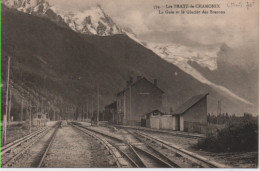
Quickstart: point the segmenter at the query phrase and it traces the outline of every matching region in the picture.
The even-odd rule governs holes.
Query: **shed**
[[[172,115],[175,118],[176,130],[191,132],[197,132],[201,133],[201,129],[207,125],[207,96],[210,94],[208,93],[204,94],[202,94],[194,96],[189,99],[173,112]]]
[[[45,113],[39,112],[37,112],[33,114],[32,117],[32,125],[35,126],[46,126],[46,124],[48,120],[47,118],[47,114]]]
[[[164,113],[158,110],[154,110],[142,116],[146,117],[145,118],[146,123],[145,126],[151,128],[160,129],[160,124],[161,126],[160,119],[160,118],[163,114],[164,116]]]

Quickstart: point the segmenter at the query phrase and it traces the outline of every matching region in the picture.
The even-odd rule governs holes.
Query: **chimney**
[[[157,86],[157,81],[158,83],[157,79],[154,79],[154,85]]]
[[[129,81],[130,85],[133,83],[133,77],[129,77]]]
[[[140,80],[142,77],[141,76],[137,76],[137,80]]]

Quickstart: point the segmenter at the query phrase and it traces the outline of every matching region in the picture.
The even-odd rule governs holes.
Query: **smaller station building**
[[[203,94],[202,94],[194,96],[189,99],[175,110],[173,113],[167,115],[159,111],[153,111],[146,114],[146,127],[158,129],[163,129],[181,131],[189,132],[204,133],[206,132],[207,122],[207,96],[210,94],[209,93]]]
[[[42,127],[40,126],[46,126],[47,120],[48,122],[47,115],[46,113],[39,112],[37,112],[33,114],[32,123],[33,127],[34,126]]]

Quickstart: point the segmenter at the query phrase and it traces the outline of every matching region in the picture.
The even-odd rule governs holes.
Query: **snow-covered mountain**
[[[198,63],[200,66],[205,67],[211,70],[216,70],[218,66],[217,65],[217,53],[219,52],[219,48],[218,47],[212,50],[205,50],[188,47],[182,45],[182,46],[174,44],[149,43],[147,43],[146,46],[159,56],[169,62],[174,64],[180,68],[182,70],[196,79],[202,83],[209,85],[211,87],[221,94],[228,97],[231,97],[242,102],[246,104],[253,105],[252,103],[245,99],[239,96],[227,88],[221,85],[215,83],[209,80],[204,76],[197,70],[188,63],[191,62],[189,61]]]
[[[207,50],[200,49],[172,43],[171,44],[157,43],[147,43],[147,48],[151,49],[161,57],[174,64],[178,66],[180,66],[184,64],[186,64],[190,61],[195,61],[203,67],[207,67],[211,70],[213,70],[217,69],[217,54],[219,50],[218,46],[215,49]]]
[[[89,34],[103,36],[107,36],[117,34],[126,34],[137,42],[148,48],[152,50],[161,57],[170,62],[179,66],[186,66],[188,61],[195,61],[203,67],[207,67],[212,70],[217,69],[216,55],[219,49],[217,48],[212,51],[204,51],[193,48],[175,44],[149,43],[144,44],[136,37],[134,33],[128,30],[122,28],[117,25],[103,10],[100,5],[93,6],[83,12],[79,11],[75,11],[65,12],[55,7],[50,5],[46,0],[2,0],[3,4],[10,8],[14,8],[22,12],[23,12],[35,15],[41,15],[46,16],[55,21],[63,22],[73,30],[80,33],[85,34]]]
[[[52,6],[45,0],[3,0],[2,3],[8,7],[16,9],[19,11],[30,14],[35,15],[45,16],[55,21],[63,22],[73,30],[80,33],[85,34],[92,34],[102,36],[107,36],[117,34],[126,34],[132,36],[133,38],[134,34],[126,31],[118,26],[113,21],[103,10],[100,5],[94,6],[82,12],[78,11],[74,11],[66,12],[60,10],[54,6]]]
[[[100,5],[96,5],[98,6],[94,6],[89,9],[82,12],[76,12],[72,13],[72,12],[68,13],[64,13],[59,10],[52,8],[55,13],[61,16],[71,29],[77,32],[79,32],[83,34],[92,34],[96,35],[105,36],[117,34],[122,34],[124,33],[122,29],[116,25],[113,21],[109,16],[105,14]]]
[[[11,8],[17,9],[19,11],[31,14],[45,14],[48,9],[50,9],[50,7],[49,3],[44,0],[2,0],[1,3],[2,3],[8,7]]]
[[[210,86],[220,93],[234,98],[247,104],[251,104],[250,102],[238,96],[231,91],[225,87],[216,84],[210,81],[206,78],[198,71],[189,64],[189,61],[194,61],[203,67],[207,67],[211,70],[217,69],[217,54],[220,47],[215,48],[210,50],[201,49],[189,47],[172,43],[171,44],[153,43],[143,43],[137,38],[135,34],[128,30],[124,29],[116,24],[103,10],[100,5],[93,6],[83,12],[79,11],[74,11],[66,12],[59,9],[54,6],[52,6],[45,0],[1,0],[3,4],[10,8],[13,8],[25,13],[47,17],[54,21],[59,23],[65,25],[75,31],[83,34],[87,34],[103,36],[108,36],[118,34],[125,34],[135,41],[147,48],[151,50],[159,56],[169,62],[174,64],[187,73],[192,76],[199,81]]]

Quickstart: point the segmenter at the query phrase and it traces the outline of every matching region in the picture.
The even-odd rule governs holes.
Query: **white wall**
[[[150,128],[159,129],[160,129],[160,116],[151,116],[150,119]]]
[[[184,122],[183,115],[181,115],[180,118],[180,131],[184,131]]]
[[[162,116],[161,117],[161,121],[160,119],[161,123],[160,125],[162,126],[159,128],[164,129],[175,130],[175,121],[174,117],[171,116],[173,115],[164,115]]]

